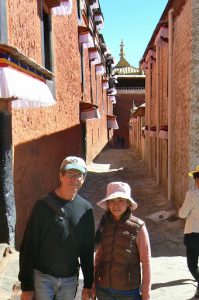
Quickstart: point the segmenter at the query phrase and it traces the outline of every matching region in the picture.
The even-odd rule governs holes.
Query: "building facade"
[[[184,200],[185,192],[192,184],[187,175],[189,170],[195,168],[199,161],[198,155],[199,151],[199,143],[198,139],[199,127],[199,105],[198,98],[199,94],[198,85],[199,77],[198,68],[199,64],[198,53],[199,42],[198,27],[199,5],[198,1],[194,0],[170,0],[167,5],[157,25],[145,51],[141,62],[146,74],[146,113],[145,117],[146,127],[146,146],[149,151],[147,151],[146,161],[149,172],[155,178],[157,183],[162,185],[168,196],[168,200],[172,200],[175,204],[179,208]]]
[[[145,102],[145,77],[144,73],[141,69],[137,68],[131,66],[125,58],[124,48],[124,44],[122,40],[120,47],[120,59],[114,68],[114,73],[118,81],[116,85],[117,90],[116,101],[114,105],[114,113],[117,117],[118,124],[119,128],[118,130],[114,132],[114,142],[117,146],[119,140],[123,140],[123,147],[128,148],[131,146],[132,130],[130,123],[131,114],[131,110],[134,105],[138,106]]]
[[[146,151],[145,150],[145,103],[144,103],[137,107],[136,108],[135,104],[131,110],[131,115],[129,127],[130,130],[129,131],[130,144],[133,150],[134,151],[139,154],[140,158],[143,160],[145,160]]]
[[[0,242],[16,243],[17,248],[20,244],[24,229],[32,207],[37,199],[47,192],[55,188],[59,180],[59,165],[64,157],[68,155],[78,155],[83,157],[89,164],[107,143],[112,136],[114,130],[107,128],[107,115],[113,114],[113,106],[107,96],[107,87],[104,83],[108,82],[110,75],[106,73],[107,48],[100,30],[104,22],[99,0],[50,0],[38,1],[2,0],[0,4],[0,83],[1,153],[0,169],[1,173],[1,218]]]

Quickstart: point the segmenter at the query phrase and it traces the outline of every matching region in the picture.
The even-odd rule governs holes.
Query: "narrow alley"
[[[184,220],[179,218],[177,209],[181,208],[187,191],[199,186],[198,174],[191,178],[187,172],[198,173],[199,162],[199,100],[199,0],[124,1],[104,0],[0,0],[0,203],[0,300],[20,300],[21,286],[18,280],[19,266],[19,250],[22,244],[24,232],[36,201],[51,191],[55,191],[55,196],[67,200],[73,199],[78,186],[73,185],[74,191],[63,184],[62,180],[79,180],[79,184],[85,183],[78,193],[93,204],[96,230],[104,211],[95,204],[105,196],[107,184],[113,181],[125,181],[131,186],[132,196],[139,205],[134,214],[145,222],[149,233],[152,252],[152,283],[151,300],[188,300],[195,299],[196,283],[187,267],[186,250],[183,242],[184,232]],[[85,251],[71,251],[75,258],[74,264],[68,251],[72,246],[71,240],[73,233],[64,236],[67,245],[60,239],[55,226],[51,225],[55,235],[46,238],[51,232],[47,214],[45,210],[39,221],[33,223],[39,228],[37,241],[44,243],[44,247],[30,236],[30,248],[26,248],[33,258],[32,265],[28,254],[24,264],[25,272],[32,274],[33,268],[37,268],[54,277],[74,275],[77,265],[77,253],[86,253],[92,265],[92,255]],[[88,173],[85,179],[86,166],[79,170],[82,174],[65,173],[60,166],[61,161],[69,156],[82,157],[88,165]],[[79,229],[89,228],[93,230],[93,226],[84,226],[78,221],[82,219],[82,211],[75,223],[78,227],[77,246],[85,250],[86,239],[93,236],[86,231],[86,238]],[[199,235],[198,216],[193,208],[197,225],[186,232]],[[70,215],[78,215],[78,211],[83,209],[72,201],[63,205],[75,206]],[[79,284],[76,299],[81,300],[83,277],[80,271]],[[24,291],[33,289],[33,282],[25,275]],[[70,216],[68,221],[59,224],[69,234]],[[129,258],[125,271],[131,276],[131,262]],[[57,215],[53,216],[51,210],[51,216],[58,223]],[[34,266],[29,273],[28,265]],[[17,292],[12,291],[16,283]],[[53,262],[52,271],[48,270]]]
[[[162,191],[148,175],[143,163],[136,154],[129,149],[109,149],[103,150],[94,163],[89,165],[89,170],[86,181],[80,192],[82,196],[90,200],[93,206],[95,215],[96,227],[103,211],[95,205],[97,201],[105,196],[107,182],[116,181],[125,181],[131,185],[133,198],[137,201],[139,206],[134,214],[145,221],[148,229],[151,243],[152,253],[152,300],[189,300],[194,299],[195,285],[196,285],[188,271],[186,266],[185,251],[183,244],[183,221],[175,217],[173,207],[167,200]],[[4,271],[0,277],[0,300],[8,300],[13,282],[17,279],[16,275],[18,271],[18,257],[15,252],[7,263],[7,267],[4,266]],[[82,277],[80,273],[80,287],[76,299],[80,299],[82,282]]]
[[[181,219],[176,218],[172,204],[168,202],[161,188],[157,186],[153,179],[148,176],[148,173],[143,163],[135,153],[130,149],[108,149],[101,152],[97,159],[89,167],[90,172],[88,174],[87,179],[81,191],[81,195],[88,199],[92,202],[95,214],[96,226],[103,211],[94,204],[105,196],[107,184],[112,181],[124,181],[131,185],[133,197],[139,205],[134,214],[145,221],[148,229],[151,243],[152,253],[152,300],[185,300],[196,299],[193,297],[196,285],[188,271],[186,266],[185,249],[183,243],[183,229],[184,225]]]

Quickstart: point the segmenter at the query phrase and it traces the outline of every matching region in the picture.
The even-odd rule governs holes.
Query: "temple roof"
[[[117,75],[138,75],[143,74],[141,70],[130,65],[126,59],[124,58],[125,54],[124,49],[124,44],[122,39],[120,46],[120,59],[119,61],[114,68],[114,74]]]

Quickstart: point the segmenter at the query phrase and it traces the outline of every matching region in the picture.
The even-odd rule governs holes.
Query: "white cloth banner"
[[[101,117],[98,109],[96,108],[92,108],[81,112],[81,121],[84,121],[90,119],[100,119]]]
[[[52,14],[55,15],[70,15],[72,12],[72,8],[73,4],[72,0],[69,0],[65,1],[61,1],[59,6],[57,7],[52,8]]]
[[[94,45],[93,38],[92,40],[86,43],[84,43],[82,44],[84,49],[86,49],[94,47]]]
[[[103,23],[103,18],[101,14],[98,14],[94,16],[94,20],[97,22]]]
[[[104,75],[105,74],[105,70],[104,66],[100,64],[101,65],[96,65],[96,74],[99,75]]]
[[[101,24],[97,24],[96,26],[98,30],[100,30],[104,28],[104,23],[99,23]]]
[[[115,101],[116,99],[116,97],[114,96],[109,96],[109,100],[111,101]]]
[[[92,50],[94,51],[89,51],[89,59],[92,60],[98,58],[99,55],[97,50]]]
[[[116,95],[117,94],[117,90],[114,88],[109,88],[107,91],[108,95]]]
[[[98,57],[92,60],[91,61],[91,65],[94,65],[102,63],[101,62],[101,58],[99,54]]]
[[[115,100],[111,100],[109,101],[113,104],[116,104],[116,99]]]
[[[108,129],[112,129],[116,130],[119,129],[118,123],[117,123],[116,119],[109,119],[108,122]]]
[[[94,42],[92,37],[90,33],[90,32],[87,31],[85,32],[80,33],[79,38],[79,43],[82,44],[84,49],[89,48],[95,47],[94,46]]]
[[[88,31],[80,33],[79,38],[79,42],[80,44],[87,43],[91,43],[92,42],[92,38],[90,33]]]
[[[90,5],[90,8],[93,9],[98,9],[99,8],[99,4],[98,0],[93,1],[93,4]]]
[[[16,98],[16,100],[12,101],[12,108],[21,108],[51,106],[56,103],[46,83],[42,81],[24,73],[13,68],[7,67],[0,67],[0,98]]]
[[[104,81],[103,83],[102,81],[102,85],[103,89],[108,89],[109,87],[108,81]]]

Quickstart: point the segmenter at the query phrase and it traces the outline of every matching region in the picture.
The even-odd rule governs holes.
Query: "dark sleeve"
[[[93,283],[93,278],[94,268],[93,263],[94,265],[94,248],[95,230],[94,221],[93,210],[89,209],[84,215],[80,221],[79,225],[81,237],[80,261],[84,279],[84,288],[91,288]]]
[[[42,215],[43,215],[42,211],[44,207],[42,206],[46,204],[41,203],[41,201],[38,201],[33,209],[25,231],[21,246],[19,258],[19,273],[18,277],[21,282],[21,285],[22,291],[34,291],[33,272],[34,266],[34,262],[36,258],[38,248],[40,243],[41,225],[41,220],[43,219]]]

